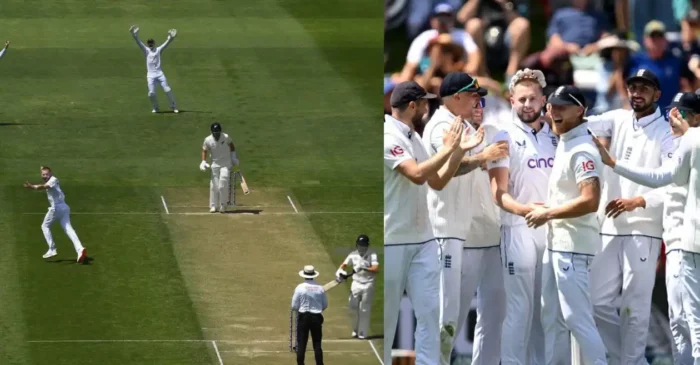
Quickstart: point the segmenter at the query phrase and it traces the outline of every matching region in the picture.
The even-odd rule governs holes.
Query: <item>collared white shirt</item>
[[[46,188],[48,200],[50,207],[54,207],[61,204],[65,203],[65,196],[60,186],[59,181],[55,176],[51,176],[51,177],[46,183],[49,187],[47,190]]]
[[[210,135],[205,138],[202,149],[208,152],[211,157],[212,166],[232,167],[231,152],[229,145],[232,141],[228,134],[222,132],[218,141],[214,139],[213,135]]]
[[[407,53],[407,62],[416,64],[420,63],[423,57],[427,56],[426,52],[431,41],[439,36],[439,32],[434,29],[429,29],[418,35],[412,42]],[[450,32],[453,43],[463,47],[467,53],[471,53],[479,49],[470,34],[463,29],[459,28],[453,28]]]
[[[640,168],[629,162],[617,160],[614,172],[634,181],[653,187],[660,187],[672,183],[687,188],[686,200],[683,205],[684,211],[682,225],[680,229],[680,241],[674,244],[673,250],[680,250],[689,252],[700,253],[700,179],[698,175],[700,168],[700,129],[691,127],[681,138],[679,147],[675,152],[671,163],[665,164],[660,168]]]
[[[493,142],[506,141],[509,146],[509,156],[499,160],[487,163],[489,169],[504,167],[509,169],[509,178],[508,191],[515,200],[522,204],[533,202],[542,202],[546,200],[549,178],[554,161],[555,152],[558,144],[558,138],[551,130],[548,124],[544,123],[541,129],[537,131],[521,121],[513,110],[512,115],[512,123],[496,135]],[[507,226],[522,225],[526,224],[525,218],[501,210],[501,224]]]
[[[424,161],[428,160],[429,156],[422,143],[420,137],[405,124],[389,115],[385,115],[384,134],[384,245],[410,244],[427,242],[434,238],[429,221],[427,199],[427,184],[417,185],[396,170],[397,166],[406,160],[413,159],[419,164]]]
[[[663,206],[663,239],[666,253],[675,250],[679,245],[683,237],[683,230],[685,210],[685,206],[688,195],[688,185],[678,185],[673,183],[666,187],[666,194]],[[681,139],[676,137],[673,144],[677,147]]]
[[[298,285],[295,289],[291,305],[291,309],[301,313],[320,313],[328,307],[328,299],[323,286],[314,280],[304,280],[306,281]]]
[[[658,168],[672,158],[675,147],[669,124],[658,107],[654,113],[638,120],[632,110],[618,109],[595,116],[588,117],[589,129],[598,137],[611,138],[609,149],[611,156],[632,166],[643,168]],[[638,184],[614,173],[609,167],[605,166],[603,170],[603,188],[598,216],[601,222],[601,235],[643,235],[661,239],[662,235],[663,202],[666,194],[665,188],[653,189]],[[615,219],[605,217],[605,208],[610,201],[620,198],[631,198],[641,196],[646,200],[646,208],[639,208],[631,212],[625,212]]]
[[[588,132],[588,126],[585,122],[561,135],[549,181],[549,187],[547,204],[550,208],[564,205],[580,196],[579,183],[590,178],[600,178],[599,169],[603,166],[598,150]],[[600,240],[600,227],[596,213],[590,213],[579,217],[564,219],[555,219],[549,222],[548,239],[548,248],[554,251],[594,255],[597,251]]]
[[[379,265],[378,257],[376,252],[372,249],[368,249],[364,255],[360,255],[358,250],[351,252],[346,258],[343,263],[343,265],[357,267],[360,263],[365,262],[369,266]],[[364,284],[373,283],[377,273],[364,270],[355,273],[352,277],[353,281]]]

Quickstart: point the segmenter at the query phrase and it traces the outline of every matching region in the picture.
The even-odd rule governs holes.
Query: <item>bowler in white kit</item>
[[[443,136],[443,148],[430,158],[415,130],[428,110],[427,99],[437,97],[428,93],[414,81],[399,83],[391,94],[392,115],[385,115],[384,130],[384,204],[385,266],[384,321],[384,363],[392,364],[391,354],[398,320],[400,302],[405,289],[413,306],[417,320],[415,340],[416,365],[436,365],[440,359],[439,300],[440,272],[438,251],[439,247],[431,228],[428,214],[426,181],[433,188],[444,187],[456,171],[465,152],[481,142],[483,134],[467,138],[461,118],[455,118],[450,128]]]
[[[700,238],[700,206],[698,202],[700,195],[700,182],[697,177],[700,170],[700,162],[698,155],[700,147],[700,103],[698,96],[686,92],[673,100],[669,117],[674,135],[682,135],[678,148],[674,154],[673,161],[658,168],[640,168],[612,156],[601,143],[597,143],[604,163],[613,168],[614,172],[644,186],[656,188],[673,183],[681,191],[672,196],[673,210],[682,210],[681,214],[669,213],[673,224],[665,227],[673,228],[673,232],[664,232],[664,239],[669,238],[670,247],[667,251],[667,285],[671,330],[674,340],[673,356],[675,364],[689,364],[700,365]]]
[[[476,272],[467,278],[470,293],[462,293],[461,287],[464,272],[479,264],[478,260],[463,267],[462,263],[464,247],[479,247],[489,243],[496,248],[494,252],[498,260],[498,239],[494,242],[467,242],[467,229],[472,222],[469,215],[483,213],[482,207],[470,204],[476,191],[472,190],[470,176],[480,171],[482,165],[489,161],[504,157],[507,152],[507,144],[503,143],[484,147],[482,142],[480,153],[471,155],[476,148],[464,155],[455,176],[440,190],[428,189],[428,206],[433,232],[441,248],[441,302],[442,308],[441,323],[441,364],[448,365],[455,338],[463,322],[459,318],[462,300],[469,308],[482,272]],[[471,131],[476,131],[469,121],[473,121],[475,112],[483,108],[483,98],[488,92],[479,86],[478,82],[465,72],[455,72],[446,75],[440,88],[440,95],[444,104],[433,115],[425,127],[422,136],[424,146],[430,155],[436,155],[443,147],[443,133],[449,129],[456,116],[463,118],[463,126]],[[500,340],[500,330],[496,337],[488,339],[488,345]],[[486,176],[486,189],[487,199],[491,202],[488,186],[488,180]],[[496,321],[487,328],[500,327],[501,322]],[[501,297],[499,303],[491,302],[495,309],[503,303]],[[474,361],[478,365],[479,354],[475,354]],[[486,230],[489,226],[480,226],[479,230]],[[498,269],[498,261],[492,266]],[[500,350],[495,353],[496,359]]]
[[[155,113],[159,112],[159,106],[156,93],[156,85],[160,85],[163,90],[166,94],[170,103],[170,107],[174,113],[179,113],[173,92],[168,83],[161,66],[161,56],[166,47],[173,41],[177,34],[177,30],[173,29],[169,30],[166,41],[162,44],[156,47],[154,39],[147,39],[147,46],[140,40],[138,36],[139,29],[135,24],[129,29],[138,46],[140,47],[146,57],[147,73],[148,96],[153,108],[152,112]]]
[[[352,315],[353,338],[366,339],[369,334],[372,303],[374,296],[374,286],[376,274],[379,270],[379,262],[377,253],[372,249],[369,248],[369,237],[363,234],[358,236],[356,243],[356,249],[348,255],[336,272],[336,278],[341,280],[341,275],[347,276],[348,274],[345,268],[349,266],[353,268],[354,273],[352,277],[351,292],[349,300],[349,305]]]
[[[517,72],[510,81],[511,103],[513,107],[512,122],[494,138],[494,142],[505,141],[509,146],[509,156],[488,164],[492,193],[496,204],[502,209],[501,220],[501,248],[503,277],[506,296],[506,312],[503,324],[503,340],[501,346],[501,360],[503,365],[539,365],[544,363],[544,337],[540,317],[542,257],[547,244],[544,227],[534,228],[528,227],[524,217],[534,209],[532,202],[544,202],[547,198],[547,187],[559,138],[551,131],[550,126],[540,118],[546,101],[542,90],[546,85],[544,76],[540,70],[523,69]]]
[[[575,86],[560,86],[550,98],[547,107],[554,131],[560,138],[550,178],[546,205],[532,211],[525,217],[530,227],[548,226],[547,249],[543,258],[542,297],[542,322],[545,338],[545,364],[550,365],[568,364],[571,359],[570,332],[579,344],[586,364],[606,365],[606,350],[595,324],[589,286],[589,271],[594,256],[600,245],[600,227],[596,215],[601,197],[600,170],[603,165],[585,120],[586,102],[583,94]]]
[[[77,262],[80,263],[84,261],[87,256],[87,251],[82,245],[77,235],[70,222],[70,208],[65,202],[65,196],[60,187],[59,181],[52,173],[49,167],[41,166],[41,174],[44,184],[32,184],[28,182],[23,183],[25,188],[35,190],[46,190],[49,203],[49,208],[42,225],[42,231],[49,247],[48,251],[43,256],[43,258],[50,258],[58,255],[55,243],[52,236],[50,228],[57,220],[65,232],[72,241],[77,254]]]
[[[638,365],[646,363],[645,354],[651,308],[651,297],[656,275],[656,265],[660,251],[663,226],[663,203],[666,196],[665,188],[653,189],[643,186],[616,174],[607,166],[603,170],[603,187],[598,216],[601,224],[602,250],[595,258],[591,270],[591,291],[597,325],[613,364]],[[670,161],[676,146],[663,112],[655,105],[661,95],[659,79],[649,70],[641,69],[626,80],[628,94],[632,110],[619,109],[587,118],[590,130],[598,137],[609,143],[611,153],[615,158],[640,168],[657,168]]]
[[[210,126],[211,134],[205,138],[202,147],[200,169],[202,172],[211,167],[210,194],[210,213],[220,212],[225,213],[228,202],[228,196],[229,188],[236,188],[229,186],[231,169],[239,164],[235,147],[229,135],[222,132],[222,126],[217,121]],[[211,156],[211,164],[207,163],[207,155]]]

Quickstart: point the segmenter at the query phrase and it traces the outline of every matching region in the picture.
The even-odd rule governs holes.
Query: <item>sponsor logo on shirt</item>
[[[582,163],[583,170],[584,172],[588,171],[592,171],[595,170],[595,166],[593,161],[591,160],[589,160]]]
[[[532,158],[527,161],[527,166],[532,169],[537,168],[553,168],[554,158],[552,157],[548,158]]]
[[[391,154],[395,157],[397,157],[403,155],[405,151],[404,150],[403,148],[397,145],[391,149]]]

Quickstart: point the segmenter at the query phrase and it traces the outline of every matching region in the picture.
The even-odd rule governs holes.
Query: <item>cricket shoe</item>
[[[353,331],[352,334],[352,338],[357,338],[358,336],[357,332],[355,331]]]
[[[42,257],[45,259],[51,258],[52,257],[57,256],[57,251],[55,250],[49,249]]]
[[[358,339],[365,340],[366,338],[366,336],[364,334],[360,333],[357,337]]]
[[[214,213],[218,211],[217,210],[216,207],[211,207],[209,211],[210,213]]]
[[[84,248],[83,248],[78,252],[78,256],[77,261],[78,263],[82,263],[85,259],[87,256],[87,250]]]
[[[176,108],[173,108],[173,113],[178,114],[179,112],[180,111]]]
[[[223,205],[221,205],[219,209],[220,214],[221,213],[225,213],[226,211],[226,207]]]
[[[159,112],[159,110],[157,108],[153,108],[155,109],[152,109],[152,113],[154,113],[154,114]]]

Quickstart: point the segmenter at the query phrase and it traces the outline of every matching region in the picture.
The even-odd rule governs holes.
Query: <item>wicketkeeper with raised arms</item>
[[[226,209],[229,189],[235,188],[229,186],[231,169],[239,164],[234,145],[228,134],[222,132],[222,127],[220,123],[216,122],[211,125],[211,134],[205,138],[202,148],[200,170],[204,171],[211,166],[210,196],[210,213],[218,212],[224,213]],[[211,157],[211,165],[207,161],[207,152]]]
[[[180,112],[177,108],[174,95],[161,68],[161,54],[168,45],[173,41],[177,34],[177,30],[173,29],[169,30],[167,39],[164,43],[157,47],[155,46],[155,42],[152,38],[147,40],[147,46],[142,43],[138,36],[139,29],[137,25],[132,25],[129,30],[135,40],[143,52],[146,57],[148,90],[148,96],[153,107],[152,113],[157,113],[159,110],[159,106],[156,93],[156,84],[160,85],[167,96],[169,100],[171,108],[175,114]]]
[[[347,276],[346,267],[352,265],[354,273],[349,300],[349,305],[353,315],[353,319],[352,323],[353,327],[352,337],[361,339],[365,339],[368,336],[370,328],[371,307],[374,294],[374,282],[376,275],[379,270],[379,263],[377,253],[373,250],[369,248],[369,236],[362,234],[356,239],[356,250],[349,254],[336,272],[336,276],[339,280]]]

